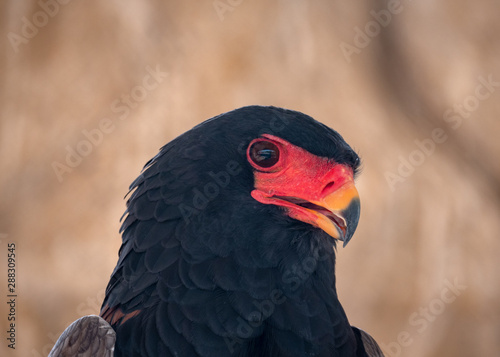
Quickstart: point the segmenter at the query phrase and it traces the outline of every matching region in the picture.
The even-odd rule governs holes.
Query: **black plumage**
[[[338,299],[335,284],[335,240],[323,231],[311,225],[287,216],[279,206],[257,202],[250,194],[254,187],[254,170],[247,160],[246,151],[250,142],[264,134],[274,135],[317,156],[343,164],[358,172],[360,159],[338,133],[302,113],[273,107],[249,106],[220,115],[204,122],[165,145],[132,184],[122,227],[123,239],[118,261],[107,288],[101,316],[108,321],[116,332],[115,356],[363,356],[367,356],[358,330],[352,329]]]

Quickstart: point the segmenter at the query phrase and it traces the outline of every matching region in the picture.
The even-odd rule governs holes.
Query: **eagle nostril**
[[[333,191],[332,189],[335,184],[335,182],[333,181],[329,183],[323,188],[323,189],[321,193],[322,196],[324,196],[328,194]]]

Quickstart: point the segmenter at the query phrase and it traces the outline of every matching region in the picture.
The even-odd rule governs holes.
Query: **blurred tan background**
[[[358,184],[363,206],[359,230],[347,248],[338,250],[338,288],[341,300],[352,323],[370,332],[390,356],[498,356],[500,352],[500,159],[500,29],[498,1],[304,1],[155,1],[11,0],[0,3],[1,50],[0,67],[0,319],[2,356],[46,356],[59,334],[72,321],[85,314],[98,313],[107,281],[115,264],[120,243],[119,219],[125,209],[124,194],[145,163],[162,145],[206,118],[249,104],[273,105],[303,111],[337,130],[363,156],[364,168]],[[17,350],[7,349],[7,244],[13,242],[17,248]]]

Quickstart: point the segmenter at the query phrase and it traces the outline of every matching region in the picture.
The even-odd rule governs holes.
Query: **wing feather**
[[[81,318],[72,323],[63,333],[59,338],[48,357],[71,357],[75,356],[82,357],[92,356],[97,357],[112,357],[114,353],[114,349],[116,337],[115,331],[105,320],[98,316],[94,315],[89,315]]]

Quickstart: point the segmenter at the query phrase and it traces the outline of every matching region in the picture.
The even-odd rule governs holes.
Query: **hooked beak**
[[[337,190],[329,194],[317,201],[311,200],[310,202],[316,207],[306,208],[313,217],[312,224],[323,230],[331,236],[344,242],[344,248],[354,234],[358,224],[360,213],[360,201],[358,193],[353,183],[348,183]]]
[[[286,196],[278,195],[267,196],[264,192],[256,190],[252,191],[252,196],[257,200],[263,203],[269,204],[273,204],[285,207],[290,217],[310,224],[321,229],[334,238],[343,241],[345,247],[353,235],[358,223],[360,214],[360,201],[358,193],[352,181],[349,181],[334,191],[316,199],[309,199],[305,197]]]

